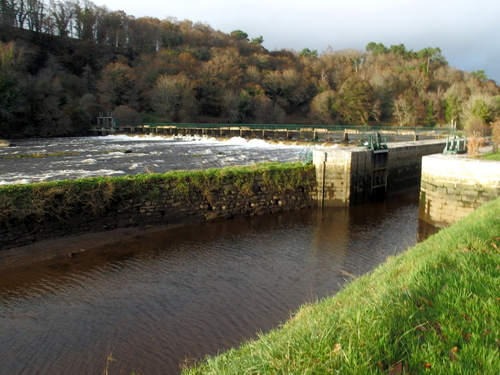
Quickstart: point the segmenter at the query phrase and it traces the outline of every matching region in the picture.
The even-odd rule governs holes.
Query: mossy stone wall
[[[313,165],[287,164],[278,166],[252,167],[176,173],[161,175],[132,176],[124,178],[103,178],[28,185],[5,186],[0,189],[0,249],[23,246],[40,240],[125,227],[145,227],[192,222],[226,220],[237,216],[260,215],[306,208],[315,206],[315,174]]]

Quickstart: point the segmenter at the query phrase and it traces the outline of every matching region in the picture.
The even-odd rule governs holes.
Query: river
[[[117,135],[118,136],[27,139],[13,141],[14,147],[0,147],[0,185],[5,184],[38,182],[99,176],[118,176],[148,173],[161,173],[182,169],[188,170],[195,169],[217,168],[235,165],[246,165],[257,163],[274,161],[281,162],[298,161],[305,150],[305,146],[278,143],[272,144],[259,139],[248,140],[236,137],[223,141],[203,137],[167,138],[159,136],[137,136]]]
[[[55,259],[41,267],[27,267],[20,272],[0,274],[0,374],[102,374],[108,364],[109,374],[178,374],[182,363],[214,354],[258,337],[259,332],[266,332],[290,318],[301,305],[335,294],[346,281],[369,271],[392,255],[397,254],[416,243],[417,237],[428,233],[418,218],[418,190],[412,190],[377,203],[345,209],[311,209],[265,216],[240,218],[225,222],[196,224],[158,231],[144,231],[134,236],[92,249],[91,256],[77,256],[72,259]],[[277,153],[291,154],[290,159],[297,158],[297,148],[281,146]],[[274,152],[261,145],[254,157],[267,153],[266,158]],[[212,153],[223,152],[226,156],[228,147],[216,149],[201,145]],[[27,172],[21,179],[34,179]],[[2,171],[0,179],[8,180]],[[4,160],[29,160],[21,158]],[[138,163],[137,159],[126,162]]]

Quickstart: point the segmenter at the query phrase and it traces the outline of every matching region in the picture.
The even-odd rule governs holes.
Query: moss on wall
[[[103,177],[0,187],[0,248],[19,246],[21,242],[33,242],[40,239],[92,230],[103,230],[126,226],[167,224],[195,217],[201,220],[207,219],[209,212],[213,218],[220,214],[224,217],[291,210],[315,205],[311,195],[316,183],[314,166],[297,163],[266,163],[252,166],[190,171],[175,171],[164,174],[154,174],[118,177]]]

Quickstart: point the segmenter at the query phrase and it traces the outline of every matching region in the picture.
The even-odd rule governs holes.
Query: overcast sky
[[[253,0],[246,2],[231,0],[170,0],[166,1],[150,0],[94,0],[95,5],[106,6],[111,10],[121,10],[136,17],[149,16],[161,19],[173,17],[180,21],[185,20],[207,23],[214,29],[229,33],[234,30],[243,30],[252,38],[262,35],[264,39],[263,46],[269,50],[292,49],[300,52],[304,47],[322,53],[330,46],[335,50],[352,48],[364,51],[369,42],[383,43],[387,47],[394,44],[404,44],[407,49],[417,51],[426,47],[439,47],[451,66],[467,71],[484,70],[488,77],[500,84],[500,21],[500,1],[495,0],[322,0]]]

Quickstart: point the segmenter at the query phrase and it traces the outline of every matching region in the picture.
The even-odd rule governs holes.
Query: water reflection
[[[110,364],[110,373],[178,373],[180,363],[187,358],[199,358],[237,345],[277,326],[302,304],[335,293],[350,276],[363,274],[381,262],[416,242],[418,226],[417,192],[371,205],[345,209],[306,210],[260,217],[243,218],[227,222],[194,225],[153,233],[145,232],[135,237],[95,249],[90,254],[79,254],[73,259],[57,259],[41,268],[34,267],[16,275],[4,274],[0,277],[0,374],[54,373],[90,374],[103,372],[107,357],[111,352],[116,361]]]

